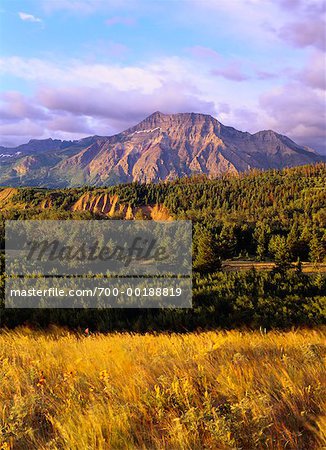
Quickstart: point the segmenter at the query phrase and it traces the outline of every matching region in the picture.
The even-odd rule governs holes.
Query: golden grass
[[[0,333],[0,420],[2,449],[69,449],[73,450],[114,449],[301,449],[321,449],[325,444],[325,335],[322,330],[302,330],[282,333],[274,332],[267,333],[234,331],[179,334],[144,335],[121,333],[85,337],[54,329],[48,333],[35,332],[28,329]]]

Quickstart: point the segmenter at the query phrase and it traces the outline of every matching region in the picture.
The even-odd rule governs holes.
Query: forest
[[[140,184],[136,183],[99,188],[88,186],[77,188],[50,190],[34,188],[17,189],[8,202],[0,206],[1,244],[3,249],[5,220],[46,219],[80,220],[85,219],[115,220],[125,218],[118,212],[110,217],[97,211],[86,210],[76,211],[72,207],[81,196],[87,192],[117,197],[120,204],[137,209],[135,219],[148,219],[141,208],[148,205],[163,205],[174,220],[191,220],[193,224],[193,308],[181,310],[114,310],[92,311],[81,310],[71,311],[54,310],[38,311],[1,309],[1,324],[10,327],[25,323],[43,327],[53,323],[75,328],[89,326],[100,331],[117,330],[145,331],[150,330],[171,330],[184,331],[202,328],[262,327],[266,328],[275,327],[286,328],[297,325],[315,325],[325,323],[326,280],[322,268],[326,255],[326,164],[320,164],[291,168],[282,170],[254,171],[235,176],[223,176],[217,179],[211,179],[201,176],[154,184]],[[275,263],[272,270],[260,272],[254,269],[243,272],[226,272],[224,268],[226,260],[271,261]],[[316,268],[313,274],[302,273],[302,262],[310,261]],[[1,288],[3,293],[5,275],[2,255]]]

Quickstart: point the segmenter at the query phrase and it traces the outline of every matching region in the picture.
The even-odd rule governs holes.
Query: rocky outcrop
[[[97,193],[87,192],[80,197],[71,207],[71,211],[88,211],[113,218],[119,218],[128,220],[139,219],[151,219],[157,221],[168,221],[173,220],[168,210],[162,205],[158,205],[138,207],[132,207],[129,205],[119,203],[119,199],[116,195],[110,196],[106,193]]]
[[[18,193],[18,189],[12,188],[5,188],[0,190],[0,210],[5,208],[11,204],[13,196],[17,194]]]

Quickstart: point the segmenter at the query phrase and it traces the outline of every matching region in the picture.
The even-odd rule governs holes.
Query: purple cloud
[[[301,21],[293,22],[285,24],[279,31],[279,37],[285,41],[289,43],[295,47],[302,48],[310,46],[314,47],[321,50],[325,50],[326,44],[326,37],[325,33],[326,25],[325,21],[319,18],[312,17]]]
[[[47,114],[40,106],[34,105],[30,99],[28,99],[20,93],[15,91],[10,91],[0,94],[0,115],[2,120],[22,119],[26,118],[31,119],[42,120],[47,118]]]
[[[32,98],[27,98],[20,93],[11,91],[4,93],[0,96],[1,103],[0,108],[1,123],[0,125],[1,145],[12,146],[27,142],[32,138],[42,138],[46,132],[51,138],[54,133],[60,132],[75,133],[90,134],[92,130],[88,125],[87,118],[60,112],[52,111],[42,106]]]
[[[216,59],[220,60],[221,59],[221,55],[219,53],[212,49],[207,47],[197,45],[192,47],[188,49],[190,53],[194,56],[198,58],[205,58]]]
[[[35,122],[28,119],[24,119],[16,122],[8,123],[0,123],[0,134],[1,138],[0,145],[8,146],[9,147],[19,145],[19,144],[28,142],[32,138],[41,138],[43,134],[43,127]]]
[[[241,71],[241,62],[233,59],[229,60],[214,50],[210,48],[202,46],[195,46],[188,49],[189,51],[194,57],[204,59],[211,60],[216,64],[217,62],[220,67],[221,68],[213,69],[209,72],[215,76],[222,77],[229,80],[239,82],[244,81],[249,79],[250,77]]]
[[[258,79],[261,80],[268,80],[276,78],[277,76],[276,74],[260,70],[257,70],[256,73]]]
[[[229,114],[231,110],[230,105],[227,103],[222,102],[217,105],[217,110],[218,114]]]
[[[301,81],[302,83],[315,89],[326,90],[326,75],[325,71],[326,63],[326,55],[322,52],[315,52],[309,59],[306,65],[301,72],[297,75],[297,79]]]
[[[73,89],[41,89],[37,95],[37,99],[42,106],[52,111],[65,111],[73,114],[120,120],[130,125],[156,110],[161,110],[167,112],[198,111],[199,112],[211,112],[215,111],[213,102],[203,101],[196,96],[188,92],[183,84],[170,82],[164,84],[159,88],[150,94],[144,94],[137,90],[125,91],[121,91],[111,88],[107,88],[99,89],[86,87]]]
[[[92,134],[109,135],[119,132],[137,123],[156,110],[160,110],[166,113],[187,112],[191,111],[215,114],[215,107],[213,102],[201,100],[186,83],[167,82],[150,94],[144,94],[138,90],[122,91],[107,87],[95,88],[86,87],[74,88],[41,88],[34,99],[24,99],[23,106],[27,103],[30,109],[30,116],[35,122],[35,127],[31,129],[31,133],[28,139],[25,139],[27,128],[24,124],[24,129],[22,133],[22,125],[26,108],[22,107],[17,111],[15,104],[16,97],[11,94],[6,94],[5,98],[14,100],[12,109],[19,113],[7,116],[7,123],[3,124],[3,135],[0,142],[8,144],[9,140],[13,145],[24,142],[32,137],[52,137],[70,139]],[[43,115],[38,115],[39,111],[43,111]]]
[[[211,71],[212,74],[216,76],[222,77],[229,80],[234,81],[240,82],[248,80],[250,77],[242,72],[238,64],[234,62],[220,69],[215,69]]]
[[[92,134],[92,130],[89,125],[85,117],[80,117],[73,115],[57,115],[46,124],[46,129],[56,131],[61,131],[71,133],[79,133]]]
[[[287,10],[293,10],[298,9],[301,5],[301,0],[279,0],[278,2],[280,7],[281,7]]]
[[[326,119],[325,100],[324,95],[298,82],[292,82],[279,89],[266,93],[260,97],[260,107],[267,113],[271,119],[271,125],[280,132],[288,135],[303,145],[307,145],[321,152],[326,153],[326,134],[325,123]]]

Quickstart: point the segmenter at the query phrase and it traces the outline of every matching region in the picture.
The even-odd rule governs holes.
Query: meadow
[[[326,391],[326,378],[325,363],[326,352],[325,329],[301,329],[283,332],[271,331],[211,331],[180,334],[157,333],[138,334],[126,333],[92,334],[74,333],[57,327],[41,332],[26,328],[17,328],[11,331],[2,330],[0,334],[0,449],[63,449],[68,450],[106,449],[230,449],[321,450],[326,443]]]
[[[325,224],[325,163],[279,171],[253,172],[211,180],[201,176],[164,183],[142,185],[137,183],[101,188],[89,187],[51,190],[35,188],[0,189],[0,450],[292,450],[320,450],[326,447],[326,333]],[[3,253],[5,220],[151,219],[156,220],[184,219],[193,220],[193,308],[183,309],[12,309],[4,309],[5,266]],[[82,331],[90,328],[90,335]]]

